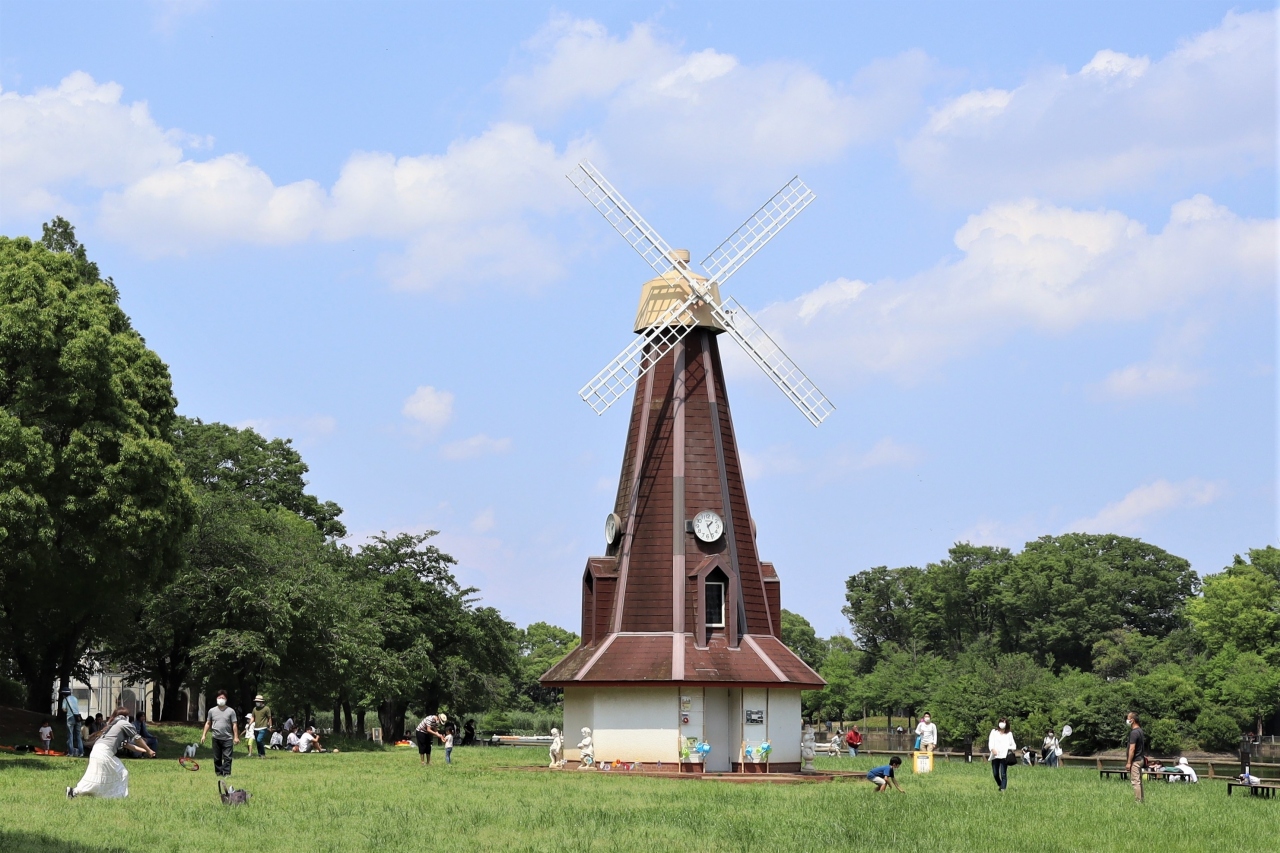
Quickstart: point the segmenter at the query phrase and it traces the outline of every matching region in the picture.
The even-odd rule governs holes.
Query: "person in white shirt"
[[[300,738],[296,751],[300,753],[322,753],[326,751],[322,746],[318,736],[315,731],[314,727],[309,726],[304,734]]]
[[[1051,729],[1047,733],[1042,743],[1042,758],[1044,763],[1051,767],[1057,767],[1059,764],[1058,758],[1059,750],[1059,742],[1056,733]]]
[[[300,738],[296,730],[289,732],[287,739],[287,745],[291,751],[297,751],[297,748],[300,742]]]
[[[1179,776],[1170,775],[1170,781],[1179,781],[1191,783],[1198,783],[1198,776],[1185,757],[1179,757],[1176,765],[1171,772],[1176,772],[1180,774]]]
[[[282,734],[278,730],[274,730],[271,736],[269,748],[273,750],[280,750],[284,743]]]
[[[1005,792],[1007,785],[1007,765],[1016,761],[1015,755],[1017,748],[1014,738],[1010,730],[1007,718],[1003,717],[998,720],[997,727],[991,730],[988,741],[988,757],[992,767],[993,776],[1000,792]]]
[[[930,713],[926,712],[922,717],[914,732],[920,737],[920,748],[925,751],[932,753],[936,747],[938,736],[937,726],[932,722]]]

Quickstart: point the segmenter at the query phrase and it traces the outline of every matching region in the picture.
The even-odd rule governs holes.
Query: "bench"
[[[1260,796],[1266,798],[1272,798],[1280,788],[1280,785],[1267,783],[1251,784],[1240,782],[1229,781],[1227,784],[1227,790],[1228,796],[1231,796],[1234,788],[1240,788],[1247,789],[1251,796]]]

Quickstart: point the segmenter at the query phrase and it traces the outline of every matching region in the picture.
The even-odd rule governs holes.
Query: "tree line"
[[[341,507],[307,492],[307,466],[289,440],[178,415],[168,369],[120,310],[118,289],[87,257],[70,224],[60,218],[46,224],[41,240],[0,238],[0,650],[0,704],[16,700],[32,711],[49,713],[54,691],[102,666],[159,684],[152,718],[179,718],[184,688],[200,703],[206,690],[225,688],[242,708],[259,692],[270,694],[277,707],[332,711],[336,728],[364,730],[366,712],[374,712],[383,730],[398,737],[410,711],[554,708],[558,697],[537,684],[537,676],[577,644],[576,635],[542,622],[521,630],[493,608],[479,605],[476,589],[459,585],[455,559],[430,543],[436,532],[376,536],[355,549],[346,544]]]
[[[943,560],[922,567],[872,568],[849,577],[844,611],[852,632],[822,640],[803,617],[783,612],[784,640],[828,681],[827,689],[805,693],[805,712],[815,718],[851,720],[869,713],[913,717],[928,710],[945,738],[958,745],[984,735],[997,718],[1006,715],[1022,737],[1039,739],[1048,729],[1070,724],[1075,732],[1064,746],[1083,753],[1114,747],[1124,736],[1126,711],[1139,711],[1155,750],[1171,754],[1192,743],[1214,751],[1237,747],[1243,730],[1262,734],[1264,722],[1280,712],[1280,549],[1268,546],[1238,557],[1222,572],[1199,579],[1186,560],[1137,539],[1113,535],[1070,534],[1042,537],[1015,554],[1010,549],[956,544]]]

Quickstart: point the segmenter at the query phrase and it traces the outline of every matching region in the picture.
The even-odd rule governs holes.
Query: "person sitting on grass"
[[[283,746],[284,741],[280,731],[277,729],[273,729],[271,735],[269,749],[274,750],[281,750]]]
[[[328,751],[323,748],[319,738],[315,731],[314,726],[308,726],[307,730],[301,737],[298,745],[294,751],[301,753],[322,753]]]
[[[300,736],[296,729],[289,731],[286,739],[287,747],[290,751],[298,752],[297,748],[300,742]]]
[[[890,759],[889,764],[880,766],[868,771],[866,780],[877,785],[877,792],[881,793],[887,790],[890,783],[901,793],[905,793],[896,780],[895,772],[897,768],[901,766],[902,761],[900,757],[895,756]]]

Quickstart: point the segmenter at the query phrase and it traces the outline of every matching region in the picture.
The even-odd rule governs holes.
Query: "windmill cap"
[[[682,262],[687,264],[690,260],[690,252],[686,249],[673,249],[671,252],[671,260]]]

